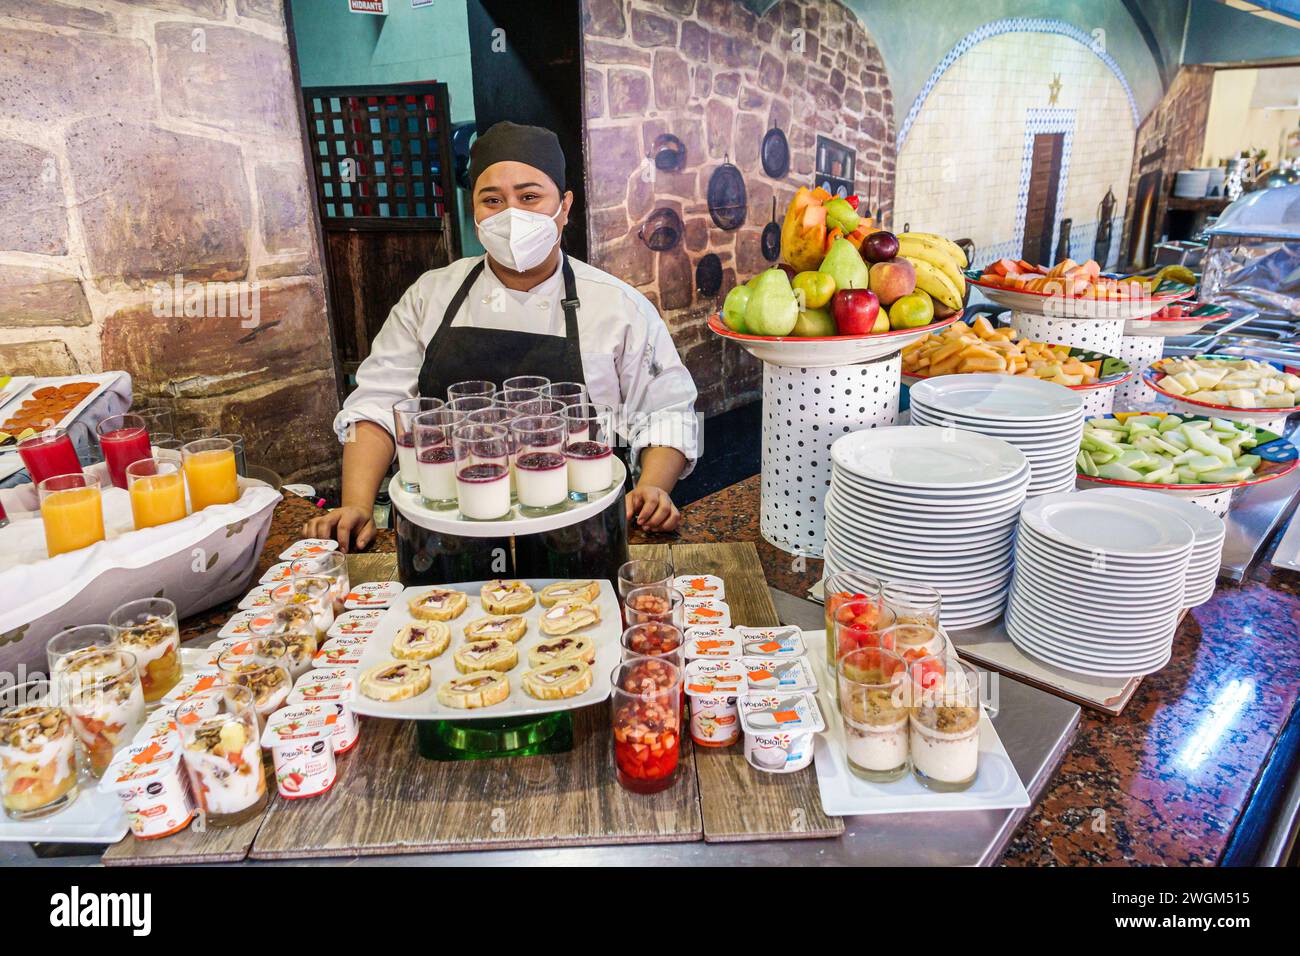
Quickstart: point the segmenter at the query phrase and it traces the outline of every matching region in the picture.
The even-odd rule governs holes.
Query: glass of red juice
[[[19,443],[18,452],[34,485],[38,485],[47,478],[60,475],[82,473],[82,467],[74,445],[66,430],[61,428],[50,428]]]
[[[652,793],[666,789],[675,781],[679,764],[682,710],[682,669],[661,657],[630,657],[612,671],[612,725],[618,782],[626,789],[636,793]]]
[[[112,484],[119,488],[127,488],[126,470],[129,465],[152,456],[150,437],[145,418],[131,413],[107,417],[97,425],[96,432]]]

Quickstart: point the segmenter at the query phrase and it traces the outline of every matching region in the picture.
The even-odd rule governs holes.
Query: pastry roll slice
[[[555,604],[541,616],[539,626],[542,633],[549,635],[563,635],[600,622],[600,613],[597,605],[575,600],[567,600]]]
[[[524,617],[517,615],[489,615],[470,622],[464,626],[465,639],[469,641],[503,639],[517,643],[527,632],[527,622]]]
[[[395,658],[405,660],[426,661],[441,655],[449,646],[451,631],[447,624],[435,621],[413,623],[403,626],[392,641],[391,652]]]
[[[590,665],[595,661],[595,646],[590,638],[571,635],[566,635],[543,641],[529,650],[528,659],[530,667],[536,668],[559,661],[572,659],[581,660]]]
[[[562,660],[562,661],[535,668],[524,673],[522,680],[525,691],[533,697],[543,700],[554,700],[576,696],[591,687],[593,678],[590,666],[582,660]]]
[[[518,653],[513,642],[503,639],[489,640],[468,642],[457,649],[453,656],[453,661],[458,671],[466,674],[481,671],[492,671],[507,672],[518,663]]]
[[[447,621],[457,617],[467,608],[468,598],[463,592],[447,589],[436,588],[409,600],[408,606],[411,616],[417,619],[429,621]]]
[[[596,600],[600,591],[599,583],[595,580],[585,579],[558,582],[545,586],[538,594],[538,599],[542,606],[548,608],[564,600],[576,600],[590,603]]]
[[[421,693],[431,685],[431,671],[427,664],[410,661],[399,661],[372,667],[362,673],[360,683],[361,692],[372,699],[391,702],[409,699]]]
[[[501,702],[507,698],[510,690],[508,680],[505,675],[495,671],[477,671],[451,679],[439,686],[437,693],[438,700],[445,706],[462,709],[469,709],[485,707]]]
[[[491,614],[507,615],[520,614],[532,607],[535,602],[534,593],[530,586],[520,580],[495,580],[484,583],[480,592],[480,601],[484,610]]]

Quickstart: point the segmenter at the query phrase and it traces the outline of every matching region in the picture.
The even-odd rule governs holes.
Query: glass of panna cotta
[[[569,429],[565,441],[565,453],[568,469],[569,495],[576,501],[586,501],[609,490],[614,481],[613,456],[614,433],[613,424],[613,410],[609,405],[581,402],[570,406],[562,413]]]
[[[563,451],[566,432],[565,420],[557,416],[527,416],[513,419],[509,425],[514,442],[515,460],[514,474],[517,497],[521,512],[529,517],[554,513],[564,509],[568,501],[568,483],[567,462]]]
[[[489,408],[496,407],[495,399],[490,395],[475,395],[471,396],[463,396],[448,402],[445,407],[466,416],[474,412]]]
[[[846,755],[850,772],[871,782],[890,782],[904,777],[908,769],[909,743],[909,722],[907,665],[897,654],[880,647],[864,647],[844,653],[837,665],[838,703],[843,725]]]
[[[515,464],[516,451],[514,434],[510,431],[510,424],[518,415],[514,410],[495,403],[492,407],[478,410],[465,416],[465,424],[476,424],[499,425],[507,429],[508,453],[509,485],[511,501],[516,500],[516,487]]]
[[[517,388],[503,387],[496,392],[493,397],[496,404],[500,407],[513,409],[519,405],[532,401],[540,400],[542,396],[539,390],[532,388]]]
[[[466,397],[490,397],[497,391],[496,383],[486,380],[468,380],[451,384],[447,390],[447,403]]]
[[[538,399],[519,403],[513,409],[521,416],[532,416],[551,415],[560,416],[568,406],[563,402],[555,399],[543,397]]]
[[[920,783],[933,790],[952,792],[968,789],[977,778],[979,755],[980,696],[978,671],[955,658],[944,659],[940,667],[937,658],[927,658],[910,665],[915,679],[911,680],[913,703],[910,719],[910,748],[913,774]]]
[[[400,400],[393,405],[394,431],[399,468],[399,480],[404,490],[414,493],[419,493],[418,473],[413,430],[413,419],[422,413],[437,410],[446,404],[440,399],[417,397]]]
[[[509,473],[510,441],[508,429],[504,425],[481,424],[464,424],[453,432],[458,503],[461,516],[467,520],[496,520],[506,518],[511,510]]]
[[[557,383],[548,383],[539,390],[544,398],[548,398],[560,401],[567,406],[584,403],[588,400],[588,392],[584,384],[572,382],[561,382]]]
[[[446,407],[423,413],[415,417],[413,425],[419,492],[426,506],[436,510],[447,510],[455,507],[457,503],[455,472],[455,456],[452,439],[453,430],[465,421],[465,414]]]
[[[894,611],[898,624],[923,624],[935,628],[939,628],[942,596],[938,590],[930,586],[903,581],[890,581],[885,583],[882,592],[884,603]]]
[[[529,389],[539,391],[552,382],[548,377],[536,375],[522,375],[509,378],[503,381],[501,386],[503,390],[514,389]]]

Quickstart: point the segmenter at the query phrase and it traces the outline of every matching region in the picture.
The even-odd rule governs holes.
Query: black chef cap
[[[505,161],[515,161],[537,168],[549,176],[556,184],[561,194],[565,191],[565,159],[556,134],[546,128],[503,121],[497,123],[475,140],[470,149],[469,174],[471,195],[478,176],[491,165]]]

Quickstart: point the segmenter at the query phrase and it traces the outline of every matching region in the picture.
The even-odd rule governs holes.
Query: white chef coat
[[[570,256],[580,306],[577,313],[583,371],[591,401],[614,406],[620,420],[619,431],[631,445],[634,468],[644,446],[676,447],[689,460],[682,477],[690,473],[698,456],[699,427],[693,407],[698,393],[661,317],[643,294],[616,278]],[[346,441],[351,426],[360,419],[375,422],[394,434],[393,404],[418,393],[418,378],[428,345],[439,327],[448,304],[479,257],[467,257],[421,276],[394,306],[356,374],[358,387],[349,395],[333,424],[341,442]],[[563,277],[560,269],[527,293],[505,288],[488,264],[476,279],[452,325],[564,336]],[[512,374],[528,374],[529,369],[518,369]]]

